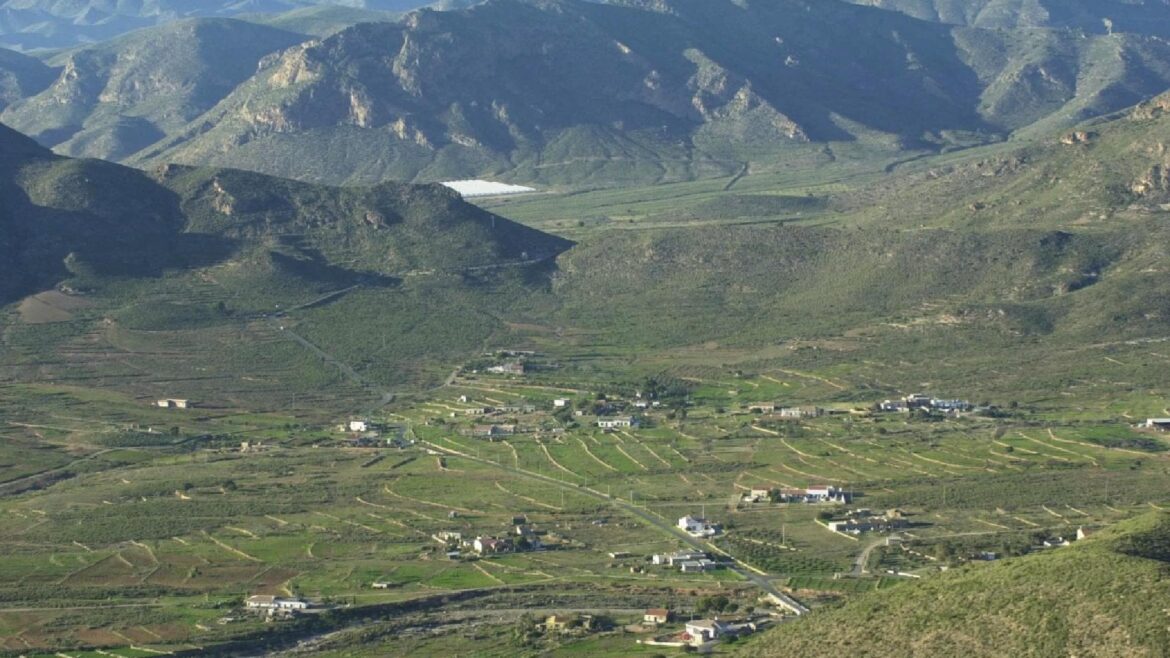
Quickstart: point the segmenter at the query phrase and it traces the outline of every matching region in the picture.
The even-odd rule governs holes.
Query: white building
[[[630,428],[635,426],[639,423],[635,418],[627,416],[625,417],[603,418],[598,419],[597,426],[603,429],[611,429]]]
[[[677,566],[683,562],[688,561],[696,561],[708,558],[708,554],[704,552],[694,551],[681,551],[671,554],[655,554],[652,558],[652,563],[656,565],[662,565]]]
[[[692,640],[695,644],[700,644],[717,639],[725,635],[730,631],[730,627],[717,619],[712,620],[699,620],[691,621],[686,623],[686,633],[691,636]]]
[[[705,519],[692,517],[688,515],[679,519],[678,523],[678,527],[694,537],[709,537],[717,535],[722,530],[718,524],[713,524]]]
[[[806,494],[809,499],[815,501],[827,501],[836,497],[839,493],[836,487],[829,485],[812,485],[806,489]]]
[[[309,606],[308,602],[295,598],[283,598],[270,595],[253,595],[246,599],[245,604],[248,609],[277,610],[306,610]]]
[[[367,422],[362,420],[351,420],[348,424],[349,431],[354,432],[364,432],[368,431],[369,427]]]
[[[752,488],[746,493],[742,497],[745,502],[763,502],[769,500],[771,495],[771,490],[767,488]]]
[[[187,409],[190,405],[188,400],[184,399],[161,399],[156,402],[157,406],[161,408],[168,408]]]
[[[824,412],[823,408],[815,407],[786,407],[779,410],[780,417],[784,419],[792,419],[815,418],[822,416]]]
[[[553,400],[553,404],[554,408],[565,408],[569,406],[570,402],[569,398],[558,398]]]

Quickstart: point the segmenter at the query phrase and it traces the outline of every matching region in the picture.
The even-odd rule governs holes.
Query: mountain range
[[[46,65],[14,54],[0,61],[7,107],[0,119],[64,155],[105,158],[141,166],[172,162],[235,167],[332,184],[489,177],[546,185],[605,186],[699,178],[783,167],[796,158],[844,162],[893,159],[1014,138],[1031,138],[1130,106],[1170,88],[1170,46],[1154,29],[1123,31],[1124,21],[1100,34],[1067,27],[1082,13],[1037,12],[1025,4],[998,6],[998,14],[1015,17],[1006,27],[988,22],[992,7],[963,19],[941,8],[922,21],[918,4],[865,7],[837,0],[761,2],[679,0],[591,2],[580,0],[495,0],[460,11],[416,11],[400,22],[348,23],[369,18],[364,9],[325,7],[332,12],[360,12],[339,18],[314,7],[253,19],[183,19],[49,57],[57,80],[45,85]],[[1159,16],[1156,5],[1121,6]]]
[[[573,0],[542,1],[497,0],[463,11],[413,13],[400,24],[361,24],[265,58],[258,71],[190,124],[126,159],[133,163],[177,162],[234,166],[315,181],[368,183],[389,178],[420,181],[487,176],[553,185],[608,185],[689,179],[772,165],[792,157],[861,158],[962,147],[1051,130],[1129,106],[1170,87],[1170,45],[1159,38],[1137,34],[1085,35],[1065,30],[968,28],[940,24],[833,0],[812,6],[800,0],[741,3],[682,0],[651,3],[598,4]],[[39,134],[35,126],[17,121],[27,131]]]
[[[63,58],[57,79],[42,92],[15,105],[5,117],[6,124],[56,147],[61,154],[118,160],[154,142],[200,115],[252,74],[259,59],[271,52],[300,43],[305,36],[241,21],[222,19],[191,19],[128,35],[106,43],[78,50]]]
[[[201,0],[194,2],[187,0],[0,0],[0,46],[22,50],[48,50],[74,47],[104,41],[138,29],[161,25],[185,18],[204,17],[231,17],[282,14],[307,9],[320,8],[331,14],[355,18],[361,16],[374,21],[379,13],[407,11],[428,4],[425,0]],[[437,6],[461,6],[467,4],[461,0],[446,0]]]
[[[1043,28],[1074,29],[1093,34],[1106,34],[1114,32],[1130,32],[1165,37],[1170,35],[1170,18],[1167,14],[1165,3],[1160,0],[850,0],[857,4],[901,12],[920,19],[951,24],[991,28]]]

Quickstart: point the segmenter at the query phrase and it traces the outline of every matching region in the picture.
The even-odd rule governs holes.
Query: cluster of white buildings
[[[756,412],[764,414],[777,414],[781,419],[792,420],[796,420],[821,417],[825,414],[825,410],[819,407],[811,406],[787,407],[779,406],[774,403],[759,403],[748,406],[749,412]]]
[[[671,554],[657,554],[652,557],[652,564],[678,568],[682,573],[700,573],[713,570],[719,567],[719,563],[711,559],[707,553],[698,551],[681,551]]]
[[[816,484],[803,489],[797,488],[785,488],[776,490],[764,488],[754,488],[743,494],[742,498],[743,502],[766,502],[775,498],[776,502],[793,503],[849,503],[852,497],[850,493],[831,485]]]
[[[974,410],[974,405],[968,401],[959,399],[950,399],[934,398],[930,396],[921,394],[911,394],[896,400],[884,400],[877,404],[879,411],[890,412],[909,412],[915,410],[937,411],[952,414]]]
[[[309,608],[308,602],[298,598],[289,598],[279,597],[272,595],[255,595],[248,597],[245,601],[246,608],[252,610],[271,611],[302,611]]]

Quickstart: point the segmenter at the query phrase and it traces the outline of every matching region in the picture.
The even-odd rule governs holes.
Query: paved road
[[[734,560],[735,558],[707,542],[691,536],[664,519],[646,509],[588,487],[569,484],[555,478],[485,459],[423,440],[423,444],[434,450],[496,467],[502,470],[550,484],[608,502],[629,514],[637,517],[697,550],[722,554]],[[743,565],[740,561],[735,561],[730,568],[758,587],[775,602],[799,615],[807,613],[808,609],[776,588],[766,576]]]
[[[880,538],[872,541],[867,545],[855,560],[852,573],[855,577],[863,575],[867,572],[866,565],[868,564],[869,558],[872,552],[879,547],[886,544],[886,538]]]

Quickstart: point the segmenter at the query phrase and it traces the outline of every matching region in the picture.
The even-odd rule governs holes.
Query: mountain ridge
[[[1170,46],[1155,38],[1126,34],[1084,38],[1067,32],[1019,30],[1010,34],[924,22],[893,12],[839,3],[821,3],[815,12],[798,0],[773,4],[688,1],[608,4],[495,0],[462,12],[415,12],[401,24],[361,25],[284,52],[173,139],[163,140],[129,160],[144,164],[162,160],[262,169],[288,177],[365,183],[386,178],[422,180],[493,176],[547,184],[613,184],[618,180],[674,180],[735,172],[745,160],[776,160],[787,154],[820,153],[825,143],[843,142],[879,152],[941,149],[999,140],[1020,130],[1046,131],[1136,103],[1170,86]],[[311,152],[328,161],[321,166],[301,165],[296,155]],[[363,154],[354,165],[340,160],[347,151]],[[839,52],[865,50],[865,58],[841,58]]]
[[[198,116],[254,72],[257,63],[264,56],[303,41],[305,36],[231,19],[189,19],[127,35],[99,45],[83,48],[64,56],[58,78],[41,93],[16,102],[0,115],[0,120],[54,148],[63,155],[117,160],[146,146]]]
[[[3,0],[0,4],[0,46],[23,50],[48,50],[80,46],[108,40],[136,30],[165,24],[181,19],[197,17],[236,17],[280,14],[312,7],[337,7],[384,13],[411,10],[429,3],[425,0],[212,0],[193,3],[188,0],[138,0],[112,3],[107,0]],[[466,4],[464,0],[448,0],[440,5],[459,6]]]

